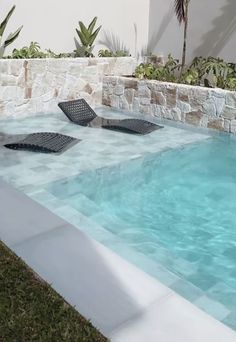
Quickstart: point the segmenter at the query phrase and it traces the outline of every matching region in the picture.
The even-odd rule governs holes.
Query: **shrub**
[[[154,79],[162,81],[173,82],[177,82],[185,84],[194,85],[199,85],[209,87],[218,87],[223,89],[227,89],[236,91],[236,63],[226,63],[223,59],[211,57],[206,58],[200,57],[196,57],[189,66],[183,71],[181,76],[179,72],[181,66],[178,60],[174,59],[170,54],[167,61],[164,66],[157,66],[152,63],[142,63],[136,68],[135,72],[135,76],[141,79]]]
[[[119,50],[114,52],[106,49],[104,51],[103,49],[99,51],[98,56],[101,57],[125,57],[130,56],[128,52],[129,51],[123,50]]]
[[[61,53],[57,54],[55,53],[51,50],[42,51],[39,44],[36,42],[31,42],[29,46],[25,46],[20,49],[14,49],[11,56],[7,56],[8,60],[9,58],[22,59],[44,58],[61,58],[74,57],[74,53]]]

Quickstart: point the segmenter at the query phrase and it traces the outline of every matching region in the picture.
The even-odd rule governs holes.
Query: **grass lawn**
[[[80,342],[105,342],[109,341],[83,317],[46,283],[39,279],[35,273],[19,258],[0,241],[0,342],[28,342],[37,341],[59,342],[63,341]]]

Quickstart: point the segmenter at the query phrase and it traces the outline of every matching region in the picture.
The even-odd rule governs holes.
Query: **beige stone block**
[[[166,107],[154,104],[151,104],[151,114],[155,116],[156,117],[162,118],[167,110],[168,111],[169,111]]]
[[[226,132],[230,132],[230,128],[231,120],[225,119],[224,120],[224,131]]]
[[[235,119],[236,115],[236,109],[235,107],[227,106],[227,104],[224,108],[224,109],[222,113],[222,117],[227,119],[231,119],[231,120]]]
[[[118,96],[125,94],[124,93],[124,86],[122,85],[117,84],[114,88],[114,94]]]
[[[131,104],[133,103],[135,90],[131,88],[127,88],[129,89],[125,89],[124,94],[128,103]]]
[[[177,108],[175,108],[171,110],[172,115],[173,119],[173,120],[177,121],[181,121],[182,120],[181,111]]]
[[[129,78],[125,78],[124,81],[124,88],[127,89],[132,88],[130,89],[138,90],[138,80],[136,79]]]
[[[125,96],[123,95],[121,95],[119,99],[119,108],[121,108],[123,110],[129,110],[129,104]]]
[[[17,99],[18,91],[17,93],[18,87],[16,86],[5,86],[0,88],[2,88],[1,100],[2,99],[4,101],[13,101]]]
[[[150,98],[146,98],[142,97],[140,99],[140,104],[143,105],[150,105],[151,101],[150,102]]]
[[[225,92],[221,93],[223,92],[216,93],[218,92],[213,92],[213,94],[211,98],[214,103],[216,110],[216,116],[221,116],[225,106],[226,102],[225,96]]]
[[[140,85],[139,85],[137,93],[138,97],[151,98],[151,92],[150,90],[145,83],[141,83],[140,81]]]
[[[203,113],[199,110],[197,111],[192,111],[188,113],[186,113],[185,119],[186,123],[188,123],[196,126],[200,126],[202,118],[203,118]]]
[[[11,60],[10,65],[9,63],[10,69],[10,71],[11,75],[15,76],[19,76],[21,74],[23,67],[23,61],[21,60]]]
[[[113,95],[111,97],[111,106],[117,108],[119,108],[119,103],[120,105],[119,100],[119,96]]]
[[[196,109],[202,109],[203,107],[203,106],[209,97],[209,90],[204,88],[196,87],[192,87],[191,92],[190,99],[190,103],[191,107],[195,110]]]
[[[176,102],[177,108],[182,112],[180,113],[184,113],[191,112],[191,107],[189,103],[181,101],[182,100],[177,100],[177,104]]]
[[[3,76],[1,75],[6,74],[8,75],[9,73],[9,67],[10,63],[9,65],[9,60],[2,60],[1,58],[0,63],[0,75]]]
[[[173,108],[174,107],[176,107],[177,101],[177,90],[174,86],[173,88],[169,87],[170,88],[166,88],[166,105]]]
[[[96,89],[98,90],[94,91],[93,92],[91,95],[92,99],[93,99],[95,104],[97,105],[101,105],[102,103],[102,90]]]
[[[84,86],[83,91],[84,91],[88,93],[88,94],[92,94],[93,90],[89,83],[88,83]]]
[[[77,63],[72,63],[74,64],[69,64],[67,71],[65,71],[65,73],[68,72],[68,74],[78,77],[83,73],[84,68],[85,68],[87,67]]]
[[[17,77],[12,75],[2,74],[1,73],[0,82],[0,86],[12,86],[17,85]]]
[[[140,103],[139,110],[140,112],[146,114],[150,114],[151,112],[151,105],[141,105]]]
[[[216,115],[216,106],[214,100],[211,98],[208,99],[204,102],[202,106],[203,110],[203,112],[204,114],[209,116],[210,117],[215,117]]]
[[[236,92],[227,92],[226,95],[226,105],[233,107],[235,107],[236,109]]]
[[[166,99],[162,92],[154,91],[152,91],[151,94],[151,103],[160,105],[164,105],[162,106],[166,105]]]
[[[231,120],[230,132],[234,134],[236,134],[236,120]]]
[[[208,122],[207,127],[210,128],[222,131],[224,131],[224,119],[220,118],[217,119],[213,120],[212,120]]]
[[[166,109],[163,114],[163,117],[166,119],[173,120],[173,115],[171,110],[170,109]]]
[[[139,112],[140,104],[139,98],[135,97],[133,101],[133,111],[138,112]]]
[[[102,99],[102,104],[107,106],[111,106],[111,100],[110,96],[103,96]]]

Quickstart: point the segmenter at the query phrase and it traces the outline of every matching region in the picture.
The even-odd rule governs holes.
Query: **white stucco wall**
[[[193,57],[202,55],[206,56],[210,55],[215,56],[219,56],[229,61],[236,61],[236,0],[191,0],[190,7],[189,32],[188,39],[188,60],[191,60]],[[149,42],[153,37],[152,47],[155,46],[154,51],[166,55],[170,52],[177,58],[181,57],[183,33],[175,17],[173,9],[174,5],[174,0],[150,0],[150,15]]]
[[[103,40],[103,32],[112,32],[118,36],[130,50],[133,56],[136,49],[134,23],[137,27],[137,50],[140,50],[146,42],[148,38],[149,0],[121,0],[117,1],[105,0],[71,0],[67,1],[49,0],[38,1],[22,0],[1,0],[1,5],[0,22],[13,4],[16,4],[16,9],[7,28],[7,32],[12,31],[23,23],[24,27],[19,37],[8,51],[11,51],[13,46],[18,48],[28,44],[32,41],[36,41],[40,44],[42,48],[50,48],[58,52],[69,52],[74,50],[74,44],[73,37],[76,36],[75,27],[78,27],[78,21],[80,20],[88,24],[94,16],[98,16],[98,24],[102,26],[103,31],[99,35],[98,40]],[[96,44],[96,52],[102,47]]]

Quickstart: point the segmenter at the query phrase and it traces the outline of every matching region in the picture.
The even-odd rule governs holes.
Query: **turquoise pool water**
[[[37,115],[20,119],[0,119],[0,131],[7,134],[28,133],[39,131],[59,132],[79,138],[81,142],[59,156],[7,150],[0,146],[0,177],[72,224],[85,232],[159,280],[213,316],[236,330],[236,143],[236,138],[194,129],[179,125],[171,125],[167,122],[160,122],[165,125],[163,129],[144,136],[136,136],[99,129],[81,127],[72,124],[60,113],[48,115]],[[97,114],[108,117],[122,117],[123,114],[104,108],[99,108]],[[150,118],[155,122],[160,123],[157,118]]]
[[[151,263],[156,262],[179,278],[171,284],[172,288],[205,310],[232,327],[236,328],[236,142],[226,136],[212,138],[206,141],[183,148],[152,155],[142,159],[139,163],[130,161],[118,167],[108,168],[85,173],[73,178],[51,184],[47,187],[47,191],[62,200],[67,202],[70,206],[110,232],[119,239],[120,243],[117,248],[117,241],[111,238],[106,243],[117,250],[122,249],[122,243],[129,248],[136,251],[149,259]],[[146,271],[150,271],[147,261],[142,266]]]

